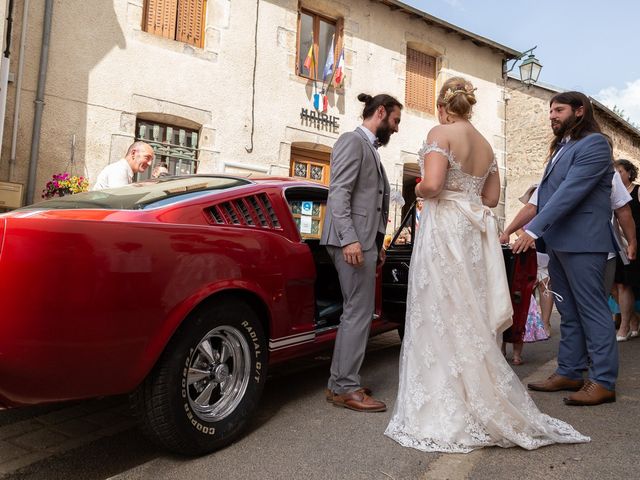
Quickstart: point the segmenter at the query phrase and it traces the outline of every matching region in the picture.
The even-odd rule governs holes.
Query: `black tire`
[[[265,384],[267,371],[267,344],[261,323],[254,310],[240,300],[226,299],[203,307],[186,319],[167,346],[151,373],[131,396],[131,402],[145,434],[160,446],[173,452],[186,455],[201,455],[223,447],[238,438],[251,415],[255,412]]]

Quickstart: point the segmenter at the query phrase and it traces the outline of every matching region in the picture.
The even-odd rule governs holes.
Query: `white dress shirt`
[[[98,190],[123,186],[132,183],[134,174],[127,160],[123,158],[117,162],[111,164],[105,167],[98,175],[96,182],[92,188],[92,190]]]

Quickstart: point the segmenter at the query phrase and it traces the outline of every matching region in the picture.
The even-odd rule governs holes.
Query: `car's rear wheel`
[[[144,432],[162,446],[174,452],[191,455],[203,454],[222,447],[237,438],[251,415],[255,411],[266,380],[267,357],[266,340],[259,318],[251,307],[236,300],[229,299],[203,307],[184,323],[169,344],[154,369],[140,387],[131,396],[133,405],[142,423]]]

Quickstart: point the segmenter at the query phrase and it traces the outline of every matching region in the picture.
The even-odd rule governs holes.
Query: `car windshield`
[[[52,199],[37,203],[24,207],[19,210],[36,209],[115,209],[136,210],[157,207],[204,195],[210,192],[229,189],[252,183],[247,179],[230,177],[196,175],[192,176],[166,177],[135,183],[125,186],[116,188],[85,192]]]

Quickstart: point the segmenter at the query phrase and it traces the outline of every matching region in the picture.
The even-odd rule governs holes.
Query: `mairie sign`
[[[339,134],[339,118],[335,116],[331,116],[324,113],[306,109],[307,108],[301,108],[300,118],[303,126],[310,126],[319,130]]]

